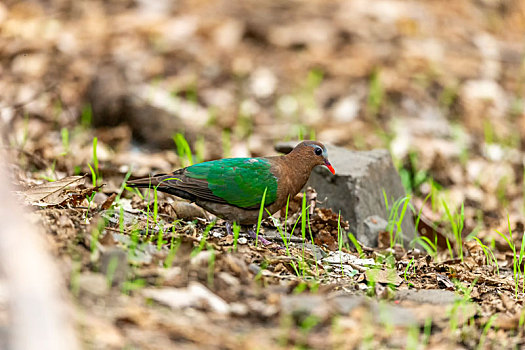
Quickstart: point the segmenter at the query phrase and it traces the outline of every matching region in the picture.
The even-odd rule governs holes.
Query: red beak
[[[335,170],[332,166],[329,161],[325,159],[324,162],[325,162],[325,166],[329,169],[331,173],[335,175]]]

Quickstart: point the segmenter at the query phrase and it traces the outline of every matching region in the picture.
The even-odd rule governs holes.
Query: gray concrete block
[[[389,216],[386,207],[383,191],[385,192],[390,206],[397,200],[404,198],[406,194],[399,175],[387,150],[355,151],[340,147],[330,145],[326,145],[329,159],[336,171],[336,175],[332,175],[325,167],[315,167],[306,186],[311,186],[318,192],[318,200],[322,202],[320,206],[330,208],[336,213],[340,211],[343,218],[349,222],[350,230],[360,242],[372,247],[377,246],[377,230],[371,235],[372,230],[367,229],[366,222],[367,217],[376,216],[388,220]],[[415,238],[415,231],[412,213],[408,207],[401,223],[401,233],[405,247]],[[288,154],[298,142],[292,142],[277,143],[275,149],[280,152]],[[401,214],[402,205],[397,212]]]

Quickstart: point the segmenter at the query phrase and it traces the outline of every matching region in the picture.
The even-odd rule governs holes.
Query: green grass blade
[[[263,218],[265,199],[267,191],[267,188],[264,189],[266,190],[264,190],[261,202],[259,213],[257,224],[256,233],[256,247],[258,244],[258,238],[260,230],[261,224]]]

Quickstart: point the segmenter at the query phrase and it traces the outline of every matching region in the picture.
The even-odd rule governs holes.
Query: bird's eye
[[[316,147],[314,152],[316,152],[314,153],[318,156],[322,155],[323,152],[321,148],[317,147]]]

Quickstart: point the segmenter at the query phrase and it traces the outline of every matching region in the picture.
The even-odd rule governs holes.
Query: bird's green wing
[[[262,200],[266,188],[265,206],[274,202],[277,197],[277,189],[278,185],[276,176],[271,171],[271,164],[267,159],[261,158],[230,158],[214,161],[201,163],[186,168],[184,172],[185,176],[192,179],[200,180],[206,183],[208,188],[213,195],[225,202],[243,208],[250,208],[259,206]]]

